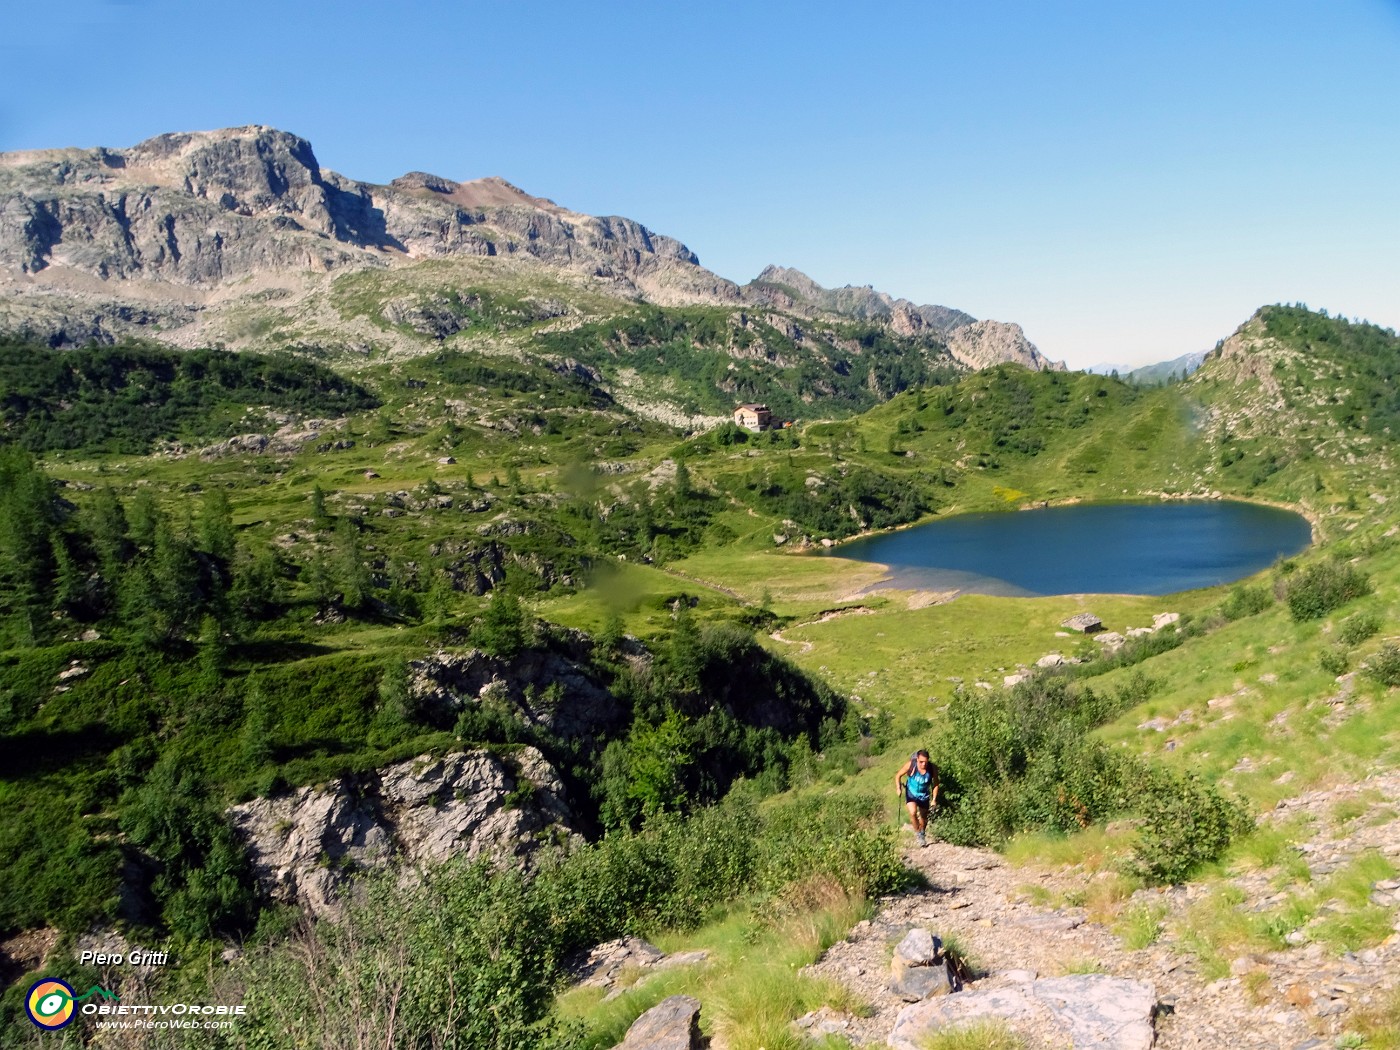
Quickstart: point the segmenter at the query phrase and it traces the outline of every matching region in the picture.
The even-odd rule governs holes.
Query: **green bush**
[[[1221,606],[1221,614],[1228,620],[1233,621],[1262,612],[1274,603],[1274,597],[1270,589],[1264,586],[1247,587],[1243,586],[1235,586],[1231,591],[1227,599]]]
[[[1372,611],[1363,611],[1354,614],[1342,622],[1339,633],[1340,641],[1349,646],[1354,646],[1374,636],[1380,630],[1381,620],[1378,614]]]
[[[1286,598],[1290,613],[1295,623],[1318,619],[1356,599],[1370,593],[1372,589],[1370,578],[1352,566],[1338,561],[1329,561],[1310,566],[1292,577],[1286,586]]]
[[[1150,770],[1138,786],[1136,809],[1141,813],[1140,838],[1135,848],[1133,864],[1136,874],[1152,884],[1172,884],[1184,881],[1201,866],[1219,858],[1235,837],[1252,829],[1253,822],[1240,804],[1223,796],[1216,788],[1205,784],[1192,773],[1182,777],[1163,770]]]
[[[1326,672],[1334,676],[1342,675],[1347,671],[1349,664],[1349,653],[1345,648],[1335,646],[1322,650],[1319,654],[1319,666]]]
[[[1153,682],[1136,673],[1115,696],[1094,691],[1059,678],[1039,676],[999,695],[957,696],[949,706],[949,730],[939,742],[938,755],[948,808],[935,827],[940,838],[968,845],[998,845],[1016,833],[1032,830],[1071,832],[1120,814],[1140,814],[1145,822],[1136,865],[1143,878],[1168,882],[1218,856],[1247,821],[1238,806],[1196,781],[1146,763],[1087,736],[1087,731],[1151,695]]]
[[[1387,644],[1368,659],[1364,673],[1370,678],[1388,687],[1400,686],[1400,648],[1393,644]]]

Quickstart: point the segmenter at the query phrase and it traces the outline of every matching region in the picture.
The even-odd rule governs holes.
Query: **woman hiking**
[[[896,775],[895,780],[898,792],[904,801],[920,847],[926,846],[926,828],[930,807],[936,807],[939,788],[938,766],[932,764],[926,750],[919,750]]]

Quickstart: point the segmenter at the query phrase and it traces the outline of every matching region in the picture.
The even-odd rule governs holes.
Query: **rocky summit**
[[[357,181],[321,167],[309,141],[282,130],[255,125],[220,130],[163,134],[128,148],[66,148],[0,153],[0,330],[66,346],[138,336],[185,347],[208,345],[256,349],[337,347],[364,355],[377,349],[422,352],[461,330],[461,303],[440,291],[421,303],[417,279],[429,272],[438,286],[551,287],[551,296],[530,295],[517,313],[526,323],[592,312],[615,312],[639,301],[660,306],[758,307],[801,316],[869,320],[900,336],[946,338],[953,358],[972,369],[1003,361],[1050,367],[1016,326],[975,319],[948,307],[920,306],[868,289],[824,290],[798,271],[771,267],[745,288],[708,270],[685,244],[625,217],[582,215],[492,176],[465,182],[414,170],[384,185]],[[362,271],[403,277],[409,291],[380,282],[366,294],[375,301],[368,326],[335,278]]]

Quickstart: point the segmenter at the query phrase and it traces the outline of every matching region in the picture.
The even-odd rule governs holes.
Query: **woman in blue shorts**
[[[927,751],[919,750],[913,757],[897,774],[895,780],[898,791],[905,804],[920,847],[926,846],[926,827],[930,809],[936,807],[939,788],[938,766],[932,764]]]

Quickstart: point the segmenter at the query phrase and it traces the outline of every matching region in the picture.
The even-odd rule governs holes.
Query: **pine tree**
[[[311,515],[314,526],[319,529],[323,529],[329,527],[331,520],[326,508],[324,492],[318,483],[313,486],[311,497]]]
[[[224,572],[230,572],[235,553],[236,542],[231,509],[226,493],[219,487],[207,491],[204,499],[199,524],[202,550],[221,563]]]
[[[71,614],[83,605],[87,592],[87,584],[86,575],[61,538],[59,536],[53,547],[55,567],[53,606],[55,611]]]
[[[342,518],[336,524],[336,539],[335,573],[342,604],[346,609],[354,611],[364,608],[369,602],[371,582],[369,573],[364,564],[355,527],[348,519]]]
[[[222,691],[227,652],[227,648],[220,623],[211,615],[205,615],[201,621],[198,655],[200,683],[207,694],[215,695]]]
[[[141,488],[132,500],[127,518],[129,523],[129,532],[132,539],[140,548],[150,550],[155,543],[157,524],[161,518],[153,496],[148,489]]]
[[[682,597],[675,612],[673,629],[667,643],[666,655],[668,667],[678,689],[685,691],[698,690],[700,683],[700,676],[704,661],[699,631],[693,619],[686,599]]]
[[[255,770],[273,759],[272,736],[275,724],[271,707],[261,682],[256,676],[250,674],[245,685],[243,705],[245,714],[239,740],[243,761],[249,767]]]
[[[201,587],[199,564],[187,543],[176,535],[169,525],[163,520],[156,524],[151,570],[155,585],[162,634],[167,640],[182,637],[206,606]]]
[[[335,603],[339,594],[328,552],[324,547],[317,547],[313,552],[303,571],[303,577],[309,591],[309,595],[314,605],[322,612],[330,610]]]
[[[128,528],[126,515],[114,491],[109,487],[100,488],[80,516],[80,524],[90,538],[93,550],[98,560],[98,569],[108,587],[115,588],[121,565],[128,555]]]
[[[525,647],[525,612],[518,598],[502,590],[495,590],[471,633],[471,639],[474,645],[486,652],[504,659],[511,659]]]
[[[54,499],[51,483],[28,453],[18,448],[0,448],[0,608],[17,627],[21,641],[28,643],[38,638],[50,607],[49,584],[53,567]]]
[[[282,567],[275,550],[261,545],[255,554],[241,548],[236,551],[228,599],[232,614],[239,626],[244,629],[270,616],[282,599]]]
[[[147,558],[138,558],[126,568],[119,579],[118,590],[118,601],[121,622],[127,628],[136,644],[149,647],[158,644],[162,639],[159,609],[159,592]]]

